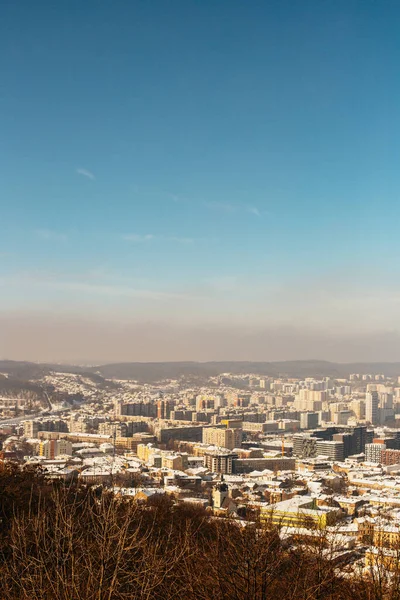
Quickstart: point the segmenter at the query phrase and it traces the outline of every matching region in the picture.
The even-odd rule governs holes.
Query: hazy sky
[[[385,0],[251,0],[155,0],[147,1],[125,0],[2,0],[0,8],[0,224],[0,357],[39,360],[126,360],[322,358],[340,360],[400,360],[399,203],[400,181],[400,2]]]

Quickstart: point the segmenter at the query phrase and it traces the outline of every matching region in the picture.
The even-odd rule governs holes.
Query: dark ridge
[[[6,373],[16,379],[35,380],[53,371],[78,374],[84,377],[89,377],[98,384],[104,384],[104,378],[109,379],[136,380],[140,382],[154,382],[169,379],[177,379],[184,377],[207,378],[226,372],[237,374],[255,373],[261,376],[314,377],[329,376],[335,378],[343,378],[348,377],[350,373],[367,373],[376,374],[383,373],[391,378],[400,375],[400,363],[336,363],[320,360],[309,360],[266,362],[238,361],[204,362],[160,362],[146,363],[134,362],[116,363],[87,367],[46,363],[42,364],[29,362],[2,360],[0,364],[0,373]]]

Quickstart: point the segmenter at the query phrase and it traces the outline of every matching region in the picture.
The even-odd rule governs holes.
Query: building
[[[317,438],[312,436],[309,434],[295,434],[293,437],[293,455],[306,458],[316,456],[316,448]]]
[[[241,407],[247,407],[250,405],[251,399],[251,395],[249,394],[238,394],[237,397],[235,404],[236,406]]]
[[[277,457],[247,458],[234,458],[233,463],[233,470],[235,474],[246,473],[250,473],[254,471],[262,471],[267,470],[276,472],[277,471],[295,470],[295,458],[278,456]]]
[[[98,433],[104,435],[110,435],[114,437],[128,437],[128,423],[122,422],[103,422],[105,423],[100,423],[98,429]]]
[[[350,452],[351,455],[355,454],[359,454],[365,451],[365,444],[367,443],[369,434],[367,430],[366,426],[358,425],[358,426],[347,428],[346,431],[350,432],[352,436],[352,442]]]
[[[284,419],[282,419],[278,421],[278,426],[280,430],[297,432],[300,428],[300,421],[296,419],[282,418]]]
[[[177,470],[181,471],[187,468],[187,455],[175,454],[163,454],[162,457],[162,467],[172,470]]]
[[[53,459],[59,456],[63,455],[67,455],[72,456],[72,443],[65,439],[60,439],[56,440],[45,440],[40,442],[39,447],[39,455],[47,459]]]
[[[229,513],[236,511],[237,507],[230,496],[228,485],[224,482],[222,482],[217,484],[212,493],[212,503],[214,511],[226,511]]]
[[[353,417],[353,412],[350,410],[340,410],[333,415],[333,420],[335,424],[342,425],[347,425],[349,419]]]
[[[170,415],[170,420],[175,421],[192,421],[193,417],[194,411],[190,410],[178,409],[180,410],[171,410]]]
[[[116,417],[127,416],[134,416],[153,417],[153,418],[157,417],[157,405],[153,403],[140,401],[141,402],[128,403],[124,403],[118,400],[115,405],[115,409]]]
[[[369,391],[366,395],[366,421],[374,425],[378,425],[380,423],[379,408],[379,397],[377,391]]]
[[[56,440],[45,440],[39,443],[39,456],[41,456],[47,459],[54,459],[55,457],[55,444]]]
[[[262,433],[264,434],[273,431],[278,431],[279,427],[278,425],[278,421],[254,422],[244,421],[242,429],[246,432],[253,433]]]
[[[365,566],[370,569],[378,569],[384,567],[385,570],[390,571],[398,571],[399,567],[399,554],[397,549],[387,548],[378,548],[374,546],[370,546],[366,551],[365,556]]]
[[[321,440],[317,440],[316,447],[317,456],[326,456],[329,460],[339,462],[344,460],[344,443],[340,441],[335,441],[333,440],[329,441]]]
[[[216,486],[213,490],[212,494],[213,502],[213,507],[218,509],[223,507],[224,503],[225,503],[227,498],[229,498],[229,491],[228,486],[224,481]]]
[[[154,443],[139,443],[137,447],[137,454],[139,458],[140,459],[147,463],[150,459],[152,455],[160,452],[161,451],[152,444]]]
[[[396,464],[400,464],[400,450],[398,449],[390,449],[386,448],[386,449],[381,451],[381,458],[380,463],[385,466],[393,465]]]
[[[386,450],[386,445],[382,443],[371,443],[365,445],[365,457],[367,462],[381,463],[381,458],[382,451]]]
[[[168,419],[170,418],[171,410],[171,405],[168,400],[159,400],[157,404],[157,417],[160,419]]]
[[[318,413],[316,412],[307,412],[305,413],[301,413],[300,416],[300,428],[303,429],[313,429],[318,427]]]
[[[228,474],[232,474],[233,470],[233,459],[234,455],[232,453],[210,452],[206,452],[204,456],[204,464],[206,468],[210,471],[214,473]]]
[[[72,456],[73,452],[72,447],[72,443],[68,440],[63,438],[59,438],[61,439],[56,440],[56,452],[55,456],[65,455]]]
[[[392,438],[395,440],[394,449],[400,449],[400,429],[390,429],[392,430],[387,430],[387,434]],[[391,447],[388,444],[387,443],[387,448]]]
[[[238,428],[226,428],[210,427],[203,429],[203,443],[210,445],[228,449],[232,450],[235,448],[240,447],[242,440],[242,429]]]
[[[260,507],[260,518],[282,527],[301,528],[322,529],[329,525],[333,524],[341,517],[341,510],[337,508],[327,507],[317,507],[315,499],[308,496],[294,496],[293,498],[274,504]]]
[[[400,550],[400,529],[398,525],[390,524],[384,525],[375,525],[373,531],[373,545],[376,547],[382,547],[395,549]]]
[[[202,435],[203,427],[196,425],[197,426],[167,427],[162,427],[158,429],[156,434],[159,442],[163,444],[166,444],[172,440],[188,441],[199,442],[202,440]]]
[[[23,422],[24,432],[24,436],[27,438],[36,438],[38,437],[38,433],[40,429],[39,422],[37,421],[32,420],[28,420]]]
[[[199,395],[196,398],[196,411],[199,412],[210,410],[214,410],[215,404],[215,400],[213,396]]]
[[[338,433],[333,435],[333,441],[338,441],[343,443],[344,452],[344,458],[346,458],[351,455],[353,454],[353,434],[349,432],[345,432],[347,433]]]
[[[224,426],[229,429],[233,429],[242,428],[243,418],[222,418],[220,424]]]
[[[386,421],[394,420],[395,417],[395,413],[393,409],[393,394],[388,392],[380,393],[380,423],[384,425]]]
[[[365,413],[366,409],[365,405],[365,401],[356,399],[350,402],[349,405],[350,410],[354,413],[355,417],[359,420],[361,420],[365,418]]]
[[[325,391],[312,390],[304,388],[299,391],[295,398],[294,405],[297,410],[304,411],[308,411],[317,412],[322,410],[322,404],[327,401],[327,392]]]
[[[70,417],[69,424],[69,432],[74,433],[88,433],[89,431],[89,427],[87,422],[86,422],[85,418],[76,418],[74,415]]]

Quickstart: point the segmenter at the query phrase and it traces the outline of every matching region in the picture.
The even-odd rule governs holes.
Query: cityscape
[[[400,236],[400,173],[400,3],[392,0],[105,0],[3,0],[0,4],[0,54],[2,58],[0,114],[0,600],[400,600]]]
[[[73,373],[63,366],[63,372],[50,371],[42,377],[25,382],[6,372],[2,372],[1,421],[2,461],[37,466],[53,481],[105,486],[117,497],[128,497],[143,504],[157,497],[168,496],[174,504],[186,503],[203,508],[212,515],[245,523],[258,519],[275,524],[286,543],[294,544],[323,532],[335,542],[334,559],[338,565],[346,565],[347,572],[368,573],[383,559],[388,570],[398,568],[397,555],[400,543],[400,377],[389,377],[382,373],[349,373],[347,378],[267,377],[252,373],[240,375],[227,372],[208,378],[195,387],[187,375],[145,384],[134,380],[108,379],[89,373]]]

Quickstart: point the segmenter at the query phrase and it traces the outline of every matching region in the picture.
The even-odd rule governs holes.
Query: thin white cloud
[[[26,288],[31,291],[35,289],[41,293],[49,294],[50,290],[57,292],[72,293],[75,297],[80,294],[88,294],[106,298],[131,298],[155,300],[184,299],[189,297],[188,293],[161,290],[144,287],[138,282],[134,283],[130,282],[126,285],[109,281],[100,282],[92,281],[83,281],[73,276],[70,278],[63,278],[62,276],[43,273],[22,272],[0,277],[0,286],[22,290]]]
[[[223,202],[214,201],[210,202],[206,202],[205,205],[208,208],[219,211],[228,213],[232,213],[238,211],[238,207],[230,203],[226,202]]]
[[[180,237],[172,236],[167,238],[165,238],[169,241],[178,243],[183,244],[191,244],[195,241],[194,240],[193,238],[185,237]]]
[[[254,206],[247,206],[246,208],[248,212],[256,216],[261,216],[261,214],[258,208]]]
[[[86,169],[82,168],[77,168],[76,171],[76,173],[90,179],[91,180],[95,180],[95,178],[94,174],[90,171]]]
[[[122,236],[123,240],[135,243],[144,243],[157,240],[160,241],[173,242],[181,244],[190,244],[194,242],[194,239],[189,237],[169,236],[156,236],[152,234],[126,234]]]
[[[55,281],[51,282],[46,282],[46,284],[53,289],[94,294],[103,296],[118,297],[130,297],[142,299],[158,300],[179,299],[187,297],[183,294],[154,290],[142,289],[125,286],[118,286],[103,284],[96,284],[73,281]]]
[[[154,239],[156,237],[152,234],[147,234],[143,235],[137,234],[126,234],[122,236],[123,240],[136,243],[143,243],[148,242]]]
[[[65,242],[67,240],[67,236],[65,233],[59,232],[53,230],[45,229],[40,229],[35,231],[36,236],[41,239],[43,240],[50,241]]]
[[[246,212],[259,217],[261,214],[259,210],[256,206],[244,204],[235,204],[228,202],[211,201],[213,202],[206,202],[205,205],[209,209],[221,212],[233,214],[232,213]]]

